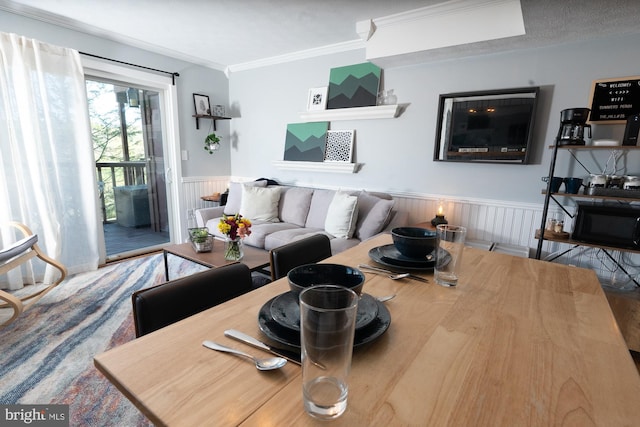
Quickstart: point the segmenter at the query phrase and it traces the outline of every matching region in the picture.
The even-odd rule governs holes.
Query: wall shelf
[[[216,121],[219,120],[228,120],[232,119],[229,117],[218,116],[208,115],[203,115],[195,114],[197,115],[192,115],[196,120],[196,129],[199,129],[199,119],[209,119],[213,120],[213,126],[214,130],[218,130],[216,128]]]
[[[284,170],[306,171],[317,172],[344,173],[357,173],[360,164],[356,163],[340,162],[318,162],[296,161],[272,161],[273,166],[279,169]]]
[[[310,122],[327,121],[348,120],[381,119],[394,118],[399,116],[401,105],[379,105],[381,106],[359,107],[311,111],[299,112],[300,119]]]

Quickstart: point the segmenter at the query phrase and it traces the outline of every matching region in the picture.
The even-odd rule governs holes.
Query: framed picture
[[[308,123],[298,123],[288,124],[285,143],[284,161],[300,161],[323,162],[325,155],[326,139],[329,122],[310,122]]]
[[[221,105],[214,105],[213,108],[212,115],[215,116],[220,117],[224,117],[225,115],[225,107]]]
[[[355,130],[339,130],[337,131],[327,131],[327,139],[324,162],[351,162],[352,156]]]
[[[327,97],[328,87],[309,88],[309,91],[307,105],[307,110],[310,111],[325,110],[327,103]]]
[[[193,96],[194,100],[195,114],[200,115],[211,115],[211,111],[209,98],[207,95],[195,94],[194,92]]]
[[[373,106],[377,105],[378,94],[381,76],[381,68],[369,62],[336,68],[332,68],[330,72],[327,109],[334,109],[358,107]]]

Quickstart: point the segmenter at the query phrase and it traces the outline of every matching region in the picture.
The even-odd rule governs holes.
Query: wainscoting
[[[534,257],[538,242],[535,238],[535,230],[540,228],[542,214],[543,196],[540,197],[540,204],[533,204],[477,199],[458,199],[440,195],[399,193],[391,193],[396,202],[396,208],[409,213],[409,223],[413,224],[431,220],[435,216],[439,203],[443,204],[445,216],[449,223],[463,225],[468,228],[468,239],[513,245],[529,248],[531,257]],[[630,279],[617,268],[615,264],[599,249],[580,247],[559,258],[556,262],[594,269],[603,283],[617,288],[632,285]],[[229,177],[189,177],[182,180],[183,201],[188,213],[196,209],[213,206],[210,202],[204,201],[199,197],[217,192],[223,193],[227,188]],[[640,276],[640,255],[613,251],[610,254],[634,277]],[[543,246],[543,260],[546,255],[559,253],[568,249],[570,245],[553,242],[545,242]],[[565,230],[571,230],[573,221],[569,216],[565,216]],[[562,210],[550,208],[550,213],[562,214]],[[370,191],[384,191],[377,188]]]

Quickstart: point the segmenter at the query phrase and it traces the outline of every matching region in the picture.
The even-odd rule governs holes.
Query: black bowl
[[[416,227],[398,227],[391,230],[394,245],[399,252],[406,257],[418,259],[423,258],[432,253],[436,246],[436,232],[424,228]]]
[[[297,295],[304,289],[311,286],[329,284],[342,286],[351,289],[359,295],[361,294],[365,279],[365,275],[359,270],[350,266],[335,264],[308,264],[296,267],[289,271],[287,275],[291,291]]]

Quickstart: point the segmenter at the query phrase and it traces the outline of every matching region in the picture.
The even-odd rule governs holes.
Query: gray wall
[[[230,95],[234,116],[231,127],[234,143],[231,159],[233,175],[249,177],[265,176],[289,183],[389,191],[400,194],[421,195],[443,195],[452,197],[543,203],[541,177],[548,175],[552,150],[548,149],[557,134],[561,109],[588,106],[590,89],[593,79],[638,75],[637,58],[629,53],[637,50],[640,35],[611,38],[548,48],[513,52],[410,66],[384,69],[383,77],[385,89],[394,89],[400,103],[409,104],[404,113],[395,119],[330,122],[330,129],[356,129],[355,161],[365,165],[357,174],[282,171],[273,167],[271,161],[283,159],[286,124],[302,121],[297,113],[305,110],[308,88],[327,85],[331,68],[365,61],[364,52],[349,52],[233,73],[230,77]],[[444,93],[518,87],[542,86],[542,95],[534,133],[535,143],[532,164],[526,165],[433,162],[438,96]],[[555,175],[587,177],[587,173],[570,160],[568,152],[560,152]],[[581,153],[581,160],[593,172],[602,171],[609,152],[594,153]],[[616,137],[621,139],[625,125],[596,125],[593,138]],[[629,153],[625,162],[628,174],[640,173],[637,153]]]
[[[228,81],[224,73],[194,64],[82,33],[3,11],[0,11],[0,31],[14,33],[57,45],[76,49],[83,52],[157,69],[179,73],[180,77],[176,78],[181,150],[188,150],[189,161],[182,161],[182,176],[215,175],[230,175],[229,146],[212,155],[207,154],[203,149],[204,141],[209,129],[209,121],[202,121],[200,129],[196,131],[194,115],[193,93],[208,95],[212,104],[226,104],[228,97]],[[218,133],[223,137],[223,141],[228,141],[229,122],[219,122]]]

